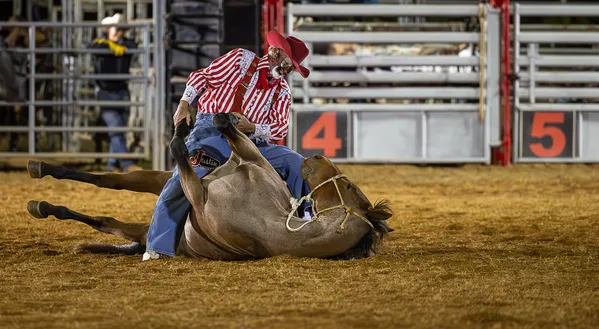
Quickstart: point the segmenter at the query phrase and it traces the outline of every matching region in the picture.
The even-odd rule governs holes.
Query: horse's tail
[[[117,254],[134,255],[143,253],[145,250],[145,246],[137,242],[134,242],[129,244],[123,244],[117,245],[101,243],[91,243],[78,245],[75,249],[75,253],[103,254]]]

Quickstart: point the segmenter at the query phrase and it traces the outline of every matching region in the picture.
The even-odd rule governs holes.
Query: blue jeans
[[[175,168],[173,175],[167,182],[159,197],[155,207],[148,233],[146,249],[150,251],[154,251],[165,255],[174,256],[183,225],[186,219],[191,206],[183,192],[180,181],[179,169]],[[191,162],[197,175],[201,178],[212,172],[215,168],[225,163],[231,155],[231,150],[227,140],[212,124],[213,115],[199,113],[195,124],[186,143],[187,149],[190,154]],[[261,153],[279,174],[286,183],[292,195],[298,199],[310,192],[308,185],[301,177],[301,166],[305,158],[299,154],[285,146],[274,145],[267,142],[253,139],[256,145]]]
[[[101,107],[101,115],[103,120],[108,127],[126,127],[129,115],[128,107]],[[110,139],[109,150],[110,153],[127,153],[128,149],[126,143],[125,132],[109,132],[108,134]],[[118,91],[100,89],[97,94],[97,100],[118,101],[129,100],[129,95],[127,90],[116,90]],[[128,159],[122,159],[108,158],[107,170],[110,171],[119,164],[121,169],[126,170],[129,166],[133,165],[133,161]]]

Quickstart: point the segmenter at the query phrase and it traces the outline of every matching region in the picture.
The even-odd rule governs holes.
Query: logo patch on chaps
[[[193,167],[201,166],[202,167],[209,170],[215,169],[221,165],[220,161],[213,157],[207,154],[204,150],[200,149],[196,149],[192,151],[189,159]]]

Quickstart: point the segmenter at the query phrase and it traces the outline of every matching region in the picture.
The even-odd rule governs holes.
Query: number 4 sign
[[[522,143],[521,148],[523,157],[544,158],[572,158],[574,147],[574,112],[523,112],[522,121]]]
[[[321,154],[329,158],[343,158],[347,157],[348,144],[347,137],[347,113],[343,112],[310,112],[298,111],[296,116],[297,142],[297,152],[307,157],[317,154]]]

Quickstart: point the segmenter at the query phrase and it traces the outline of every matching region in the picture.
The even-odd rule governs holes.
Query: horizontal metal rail
[[[535,72],[532,77],[535,83],[548,83],[552,82],[559,83],[599,83],[599,72],[577,72],[565,71],[559,72]],[[523,71],[519,73],[520,81],[531,81],[531,77],[528,71]]]
[[[581,112],[588,112],[599,111],[599,103],[544,103],[524,104],[520,103],[518,107],[519,111],[536,111],[559,112],[570,112],[574,111]]]
[[[443,87],[436,88],[432,87],[408,87],[372,88],[346,87],[313,87],[308,90],[308,96],[316,98],[346,98],[350,99],[369,98],[413,99],[427,99],[431,98],[442,99],[479,99],[479,88],[461,87],[452,88],[450,87],[445,88]],[[293,98],[302,98],[304,95],[302,88],[293,88]]]
[[[325,5],[327,4],[299,5],[289,3],[288,8],[294,16],[310,16],[314,17],[319,16],[427,16],[431,17],[436,16],[445,17],[449,16],[460,17],[474,16],[478,15],[479,10],[477,5],[380,5],[363,5],[341,4]]]
[[[33,153],[11,152],[0,152],[0,158],[6,159],[7,158],[107,158],[130,159],[145,159],[146,155],[143,153],[106,153],[84,152],[78,152],[74,153],[68,152],[62,153],[58,152],[54,153],[48,152]]]
[[[423,72],[358,72],[328,71],[324,72],[320,71],[312,71],[307,81],[314,82],[350,82],[391,83],[479,83],[480,79],[478,73],[445,73]],[[293,80],[301,81],[301,78],[294,76]]]
[[[520,32],[519,41],[522,43],[561,43],[565,44],[590,43],[599,43],[599,32],[568,32],[555,31],[551,32]]]
[[[564,16],[598,16],[598,5],[589,5],[569,4],[565,5],[537,4],[519,4],[519,10],[520,16],[535,16],[539,17],[543,16],[547,17]]]
[[[32,130],[35,132],[144,132],[146,128],[128,127],[83,127],[85,126],[77,127],[63,127],[55,126],[57,127],[49,126],[39,127],[35,127],[31,130],[29,127],[21,126],[0,126],[0,132],[28,132]]]
[[[599,56],[595,55],[539,55],[534,58],[534,62],[535,66],[540,67],[544,66],[559,67],[599,67]],[[521,66],[526,66],[530,65],[530,58],[525,55],[521,55],[518,64]]]
[[[150,81],[150,77],[142,76],[138,75],[124,74],[40,74],[36,73],[34,76],[36,80],[56,80],[67,79],[96,80],[94,79],[103,80],[139,80],[143,81],[147,80]],[[26,77],[30,78],[31,74]]]
[[[50,101],[36,100],[32,102],[6,102],[0,101],[0,106],[24,106],[28,105],[47,106],[75,105],[80,106],[90,106],[113,107],[145,106],[146,104],[142,102],[118,101],[106,101],[94,100],[86,101],[82,100],[72,101]]]
[[[320,55],[313,55],[309,57],[309,65],[315,67],[357,67],[361,66],[365,67],[382,66],[478,66],[480,62],[479,58],[473,56],[469,57],[447,56],[407,56],[371,55],[367,56],[337,55],[332,56]]]
[[[535,98],[549,99],[564,98],[599,98],[599,88],[570,88],[548,87],[537,87],[533,89]],[[518,94],[519,98],[530,98],[529,92],[529,88],[522,88],[518,90]]]
[[[381,104],[363,103],[337,104],[325,104],[321,105],[317,104],[304,104],[299,103],[291,105],[291,110],[301,112],[301,111],[344,112],[352,111],[365,112],[462,112],[479,111],[479,104],[454,104],[450,103],[444,104],[437,103],[433,104],[425,103],[398,104],[390,103]]]
[[[152,24],[150,22],[126,23],[114,24],[106,25],[101,23],[95,22],[9,22],[5,21],[0,23],[0,27],[43,27],[66,28],[82,28],[86,27],[91,28],[101,28],[109,26],[114,26],[122,28],[150,28]]]
[[[108,55],[114,55],[114,51],[107,49],[79,48],[37,48],[33,49],[21,48],[7,48],[6,51],[16,53],[24,53],[28,54],[32,53],[39,54],[44,54],[67,53],[76,53]],[[136,48],[132,49],[127,49],[123,54],[144,54],[146,50],[142,48]]]
[[[387,43],[391,44],[406,43],[478,43],[480,39],[479,33],[471,32],[294,32],[293,35],[305,42],[314,43],[328,43],[332,42],[345,43]]]

